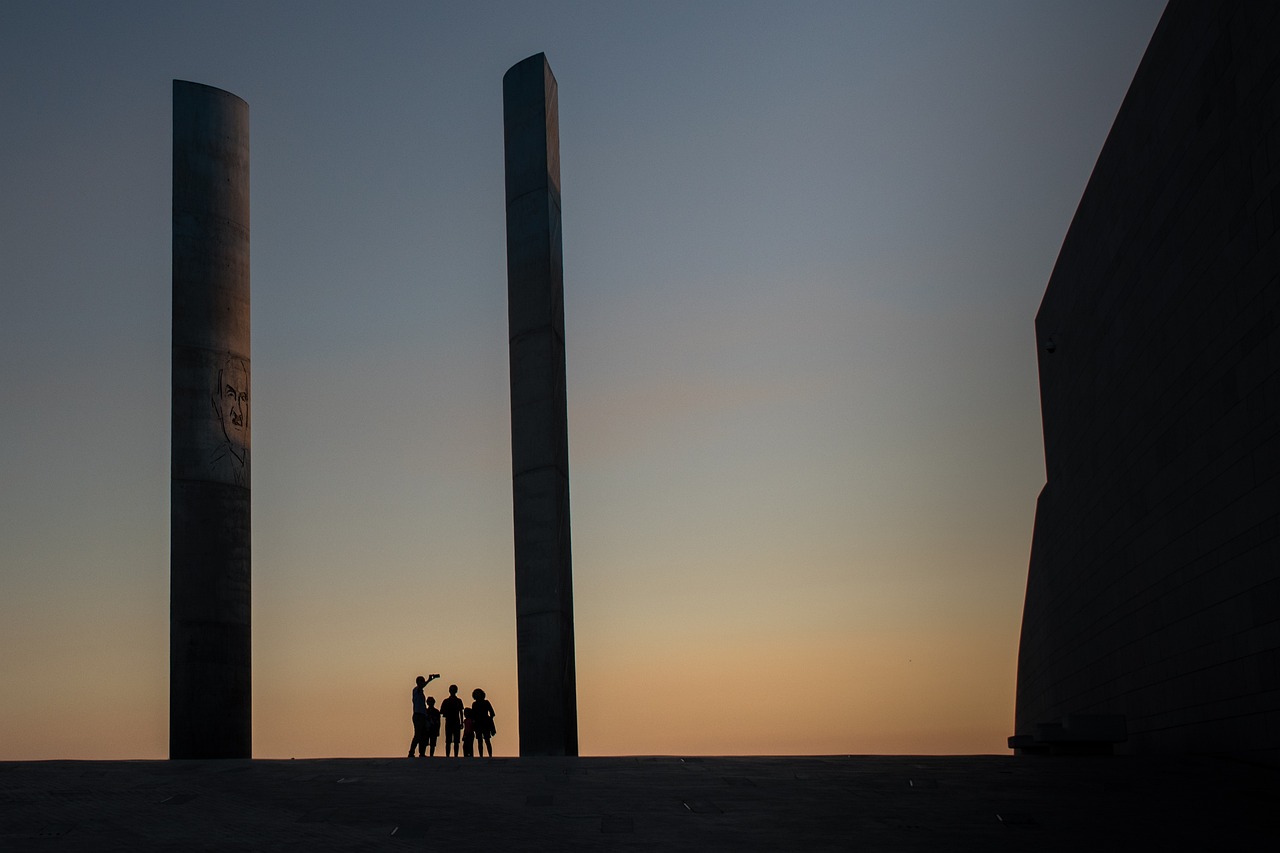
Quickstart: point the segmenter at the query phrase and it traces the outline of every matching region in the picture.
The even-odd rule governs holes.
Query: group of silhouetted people
[[[428,677],[418,676],[412,692],[413,720],[414,735],[409,748],[408,757],[413,758],[416,749],[419,757],[434,756],[442,720],[444,725],[446,756],[450,755],[452,745],[452,756],[482,757],[486,753],[492,758],[491,737],[497,732],[493,722],[496,714],[484,691],[478,687],[472,691],[473,702],[470,707],[465,707],[464,701],[457,696],[458,685],[449,685],[449,696],[441,702],[439,709],[435,708],[435,698],[425,696],[424,688],[432,680],[439,678],[437,673]]]

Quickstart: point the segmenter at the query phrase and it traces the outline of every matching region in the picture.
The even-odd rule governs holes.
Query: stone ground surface
[[[295,850],[556,850],[895,850],[918,851],[1280,850],[1280,771],[1213,758],[840,756],[836,757],[710,757],[246,760],[242,761],[94,761],[0,762],[0,851]]]

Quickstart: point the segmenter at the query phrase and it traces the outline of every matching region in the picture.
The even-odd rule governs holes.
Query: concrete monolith
[[[571,560],[557,85],[544,55],[536,54],[510,68],[503,79],[515,566],[521,755],[578,755]]]
[[[251,758],[250,531],[250,423],[249,128],[247,103],[229,92],[196,83],[173,81],[171,519],[170,758]]]
[[[1280,8],[1271,4],[1171,0],[1159,21],[1102,149],[1066,235],[1035,319],[1046,481],[1036,504],[1018,662],[1014,748],[1023,752],[1066,753],[1095,748],[1130,754],[1188,753],[1229,757],[1242,763],[1280,765],[1280,83]]]

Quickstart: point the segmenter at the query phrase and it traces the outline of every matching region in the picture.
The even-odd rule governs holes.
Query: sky
[[[168,732],[171,80],[223,87],[249,102],[251,130],[254,756],[262,758],[402,755],[410,737],[410,688],[420,672],[486,691],[498,714],[495,755],[518,755],[501,92],[507,67],[545,51],[559,86],[571,492],[580,748],[583,754],[1002,754],[1012,733],[1017,649],[1035,500],[1044,480],[1032,320],[1091,169],[1164,5],[1154,0],[503,3],[9,2],[0,5],[0,392],[0,759],[165,758]]]

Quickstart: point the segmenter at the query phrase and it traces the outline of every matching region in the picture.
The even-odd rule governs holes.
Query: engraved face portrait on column
[[[236,485],[247,485],[248,479],[249,412],[249,373],[247,361],[227,354],[216,371],[211,396],[214,413],[221,429],[221,441],[213,448],[210,463],[216,472],[228,472]]]

